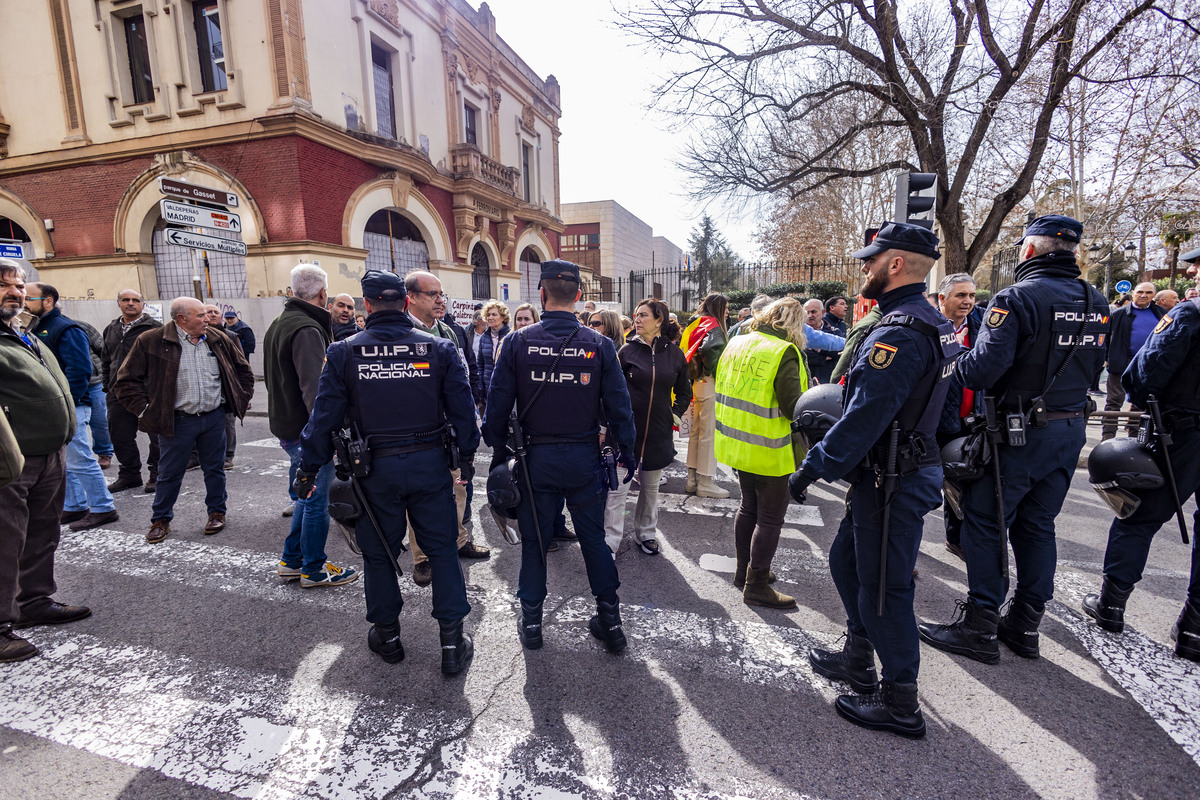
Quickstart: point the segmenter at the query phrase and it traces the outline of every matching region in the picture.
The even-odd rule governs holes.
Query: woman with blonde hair
[[[481,311],[487,327],[481,335],[479,350],[479,370],[483,392],[485,399],[490,386],[491,377],[499,351],[499,344],[509,332],[509,311],[505,304],[498,300],[493,299],[486,301]]]
[[[529,303],[521,303],[513,313],[513,330],[518,330],[522,328],[536,323],[540,321],[539,314],[533,305]]]
[[[798,299],[787,297],[775,301],[753,315],[744,334],[734,337],[726,346],[716,369],[716,422],[715,447],[716,459],[737,471],[742,496],[734,521],[736,562],[734,585],[742,589],[745,604],[779,608],[795,608],[795,598],[777,592],[769,585],[775,578],[769,567],[776,551],[789,500],[788,479],[804,455],[795,451],[791,422],[795,403],[810,384],[801,354],[805,346],[805,311]]]
[[[714,484],[717,462],[715,456],[715,372],[728,339],[726,316],[729,300],[720,292],[712,292],[703,299],[696,318],[684,332],[681,347],[688,362],[693,391],[693,420],[688,442],[686,465],[688,469],[685,491],[702,497],[722,499],[729,497],[729,491]]]

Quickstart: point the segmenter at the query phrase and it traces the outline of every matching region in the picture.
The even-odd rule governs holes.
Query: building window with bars
[[[527,302],[538,303],[538,285],[540,280],[541,260],[537,252],[527,246],[522,252],[519,261],[519,268],[521,272],[521,300]]]
[[[477,121],[478,111],[468,103],[464,103],[464,138],[467,143],[478,146],[478,136]]]
[[[228,87],[225,65],[224,44],[217,0],[200,0],[193,4],[193,18],[202,87],[203,92],[225,91]]]
[[[428,248],[416,226],[401,214],[393,210],[383,209],[372,215],[365,226],[363,245],[368,251],[365,265],[367,269],[385,271],[404,276],[411,271],[429,270]]]
[[[490,261],[486,250],[482,244],[476,243],[471,251],[470,262],[473,268],[472,275],[472,298],[476,300],[485,300],[491,298],[490,269]]]
[[[372,42],[371,49],[377,134],[383,138],[397,139],[395,113],[393,67],[392,53]]]
[[[151,103],[154,99],[154,88],[146,27],[143,15],[139,14],[124,18],[123,22],[131,83],[132,99],[133,104]]]
[[[532,153],[533,149],[531,145],[522,142],[522,174],[523,198],[525,202],[532,202],[532,166],[533,158]]]
[[[166,240],[166,225],[160,220],[152,235],[152,246],[155,274],[159,297],[167,301],[182,296],[196,296],[199,280],[199,292],[203,298],[235,299],[249,297],[245,256],[228,253],[192,249],[172,244]],[[237,232],[205,229],[203,234],[217,238],[241,240],[241,234]]]

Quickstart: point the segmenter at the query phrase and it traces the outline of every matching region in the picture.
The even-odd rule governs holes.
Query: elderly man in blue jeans
[[[327,273],[315,264],[298,264],[291,272],[292,297],[286,301],[283,312],[271,324],[264,340],[264,377],[268,395],[268,417],[270,429],[290,458],[289,487],[301,462],[300,434],[309,419],[325,360],[325,352],[332,340],[332,316],[327,309]],[[334,472],[333,462],[328,462],[318,471],[313,492],[308,498],[296,500],[290,529],[277,570],[278,576],[289,579],[298,578],[303,588],[344,585],[358,579],[358,572],[352,567],[340,567],[326,561],[325,546],[329,530],[328,499]]]

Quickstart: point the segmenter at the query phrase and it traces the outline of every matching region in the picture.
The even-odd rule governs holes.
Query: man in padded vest
[[[989,305],[974,348],[957,362],[958,377],[966,388],[983,392],[994,401],[1004,440],[995,446],[1000,466],[1004,520],[1017,568],[1017,586],[1007,609],[1001,614],[1009,589],[1008,551],[1000,524],[994,473],[964,485],[962,503],[964,518],[961,537],[968,573],[968,598],[950,625],[920,624],[921,639],[939,649],[989,664],[999,661],[999,640],[1022,658],[1039,657],[1039,627],[1046,603],[1052,598],[1056,563],[1055,520],[1066,497],[1085,439],[1087,394],[1105,361],[1110,309],[1101,294],[1081,278],[1075,255],[1084,228],[1076,219],[1052,214],[1030,222],[1019,245],[1021,260],[1015,271],[1017,283],[998,292]]]
[[[917,695],[919,645],[913,608],[914,588],[913,570],[921,541],[924,516],[941,503],[942,469],[935,435],[955,357],[962,351],[951,324],[925,299],[926,278],[939,255],[937,236],[918,225],[886,222],[870,245],[856,253],[867,277],[861,296],[877,301],[882,317],[862,342],[846,378],[842,416],[808,455],[789,481],[794,500],[804,503],[806,486],[819,479],[851,481],[847,512],[829,551],[831,575],[846,610],[848,632],[842,652],[813,649],[809,658],[817,674],[849,683],[858,694],[841,695],[835,703],[839,715],[860,726],[920,739],[926,730]],[[877,651],[882,668],[882,683],[878,683],[873,656]],[[879,563],[886,535],[886,560]],[[884,591],[880,614],[881,578]]]
[[[473,458],[479,440],[468,376],[453,342],[414,329],[403,279],[391,273],[369,270],[361,281],[368,315],[364,332],[329,346],[310,419],[300,435],[301,463],[293,486],[299,498],[311,496],[320,467],[333,457],[332,433],[341,429],[349,417],[351,436],[369,449],[369,473],[358,480],[371,512],[358,520],[355,531],[363,555],[369,648],[391,663],[404,659],[397,618],[403,604],[393,555],[402,551],[406,519],[412,524],[432,567],[432,615],[439,623],[443,674],[456,675],[465,668],[473,653],[472,639],[463,632],[463,620],[470,610],[457,545],[457,518],[446,438],[447,425],[454,426],[463,479],[473,478]]]

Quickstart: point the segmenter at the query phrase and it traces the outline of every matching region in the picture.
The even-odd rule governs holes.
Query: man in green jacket
[[[68,623],[91,615],[88,607],[64,605],[55,601],[54,556],[58,544],[65,489],[64,447],[75,436],[76,420],[71,390],[54,356],[23,331],[19,316],[24,309],[25,292],[24,271],[15,261],[0,258],[0,375],[0,408],[8,419],[26,463],[18,479],[0,489],[0,589],[0,663],[20,661],[38,654],[38,648],[12,631],[38,625]]]

